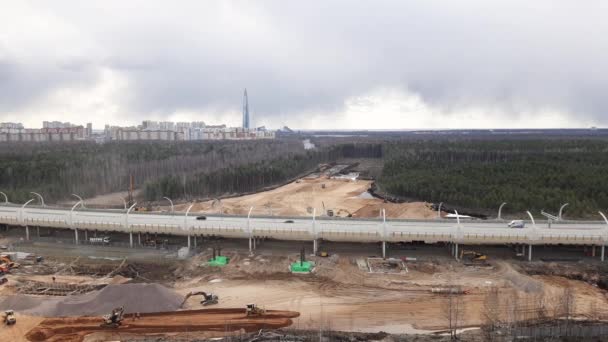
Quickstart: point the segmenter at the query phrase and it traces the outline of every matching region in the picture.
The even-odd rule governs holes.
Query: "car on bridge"
[[[523,220],[512,220],[508,225],[509,228],[524,228],[525,226],[525,224]]]

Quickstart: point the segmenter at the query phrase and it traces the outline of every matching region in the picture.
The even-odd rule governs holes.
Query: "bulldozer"
[[[3,320],[6,325],[14,325],[16,322],[16,318],[13,310],[6,310],[4,313]]]
[[[265,309],[260,308],[255,304],[251,303],[246,305],[246,316],[259,316],[265,314]]]
[[[190,296],[195,296],[199,295],[203,296],[202,300],[200,302],[201,305],[206,306],[211,305],[218,304],[220,298],[216,295],[211,293],[207,293],[203,291],[199,291],[197,292],[191,292],[186,295],[183,302],[182,303],[182,307]]]
[[[103,318],[102,316],[103,322],[100,326],[101,327],[118,328],[122,323],[124,312],[124,307],[120,307],[118,308],[113,309],[111,313],[103,316]]]
[[[487,259],[487,256],[478,252],[470,250],[462,250],[460,254],[460,258],[466,257],[466,260],[470,262],[476,262],[485,263]]]

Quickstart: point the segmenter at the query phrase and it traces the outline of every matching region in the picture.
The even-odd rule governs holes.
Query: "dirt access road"
[[[318,178],[304,178],[273,190],[216,201],[209,201],[198,203],[191,209],[195,212],[220,214],[247,215],[250,207],[254,208],[252,214],[257,215],[294,216],[312,216],[312,208],[316,209],[317,215],[321,216],[331,209],[335,215],[345,217],[350,214],[354,217],[364,217],[369,218],[380,217],[382,207],[386,210],[387,217],[397,218],[427,219],[436,217],[436,212],[432,211],[427,203],[422,202],[400,203],[386,203],[382,200],[371,196],[367,191],[371,185],[372,181],[362,180],[329,179],[325,175]],[[175,205],[176,210],[183,211],[187,209],[187,204]],[[168,207],[162,207],[163,210],[168,210]]]
[[[122,334],[153,335],[181,332],[194,332],[198,331],[213,332],[218,332],[223,336],[226,332],[239,331],[253,332],[262,329],[275,329],[291,325],[292,319],[298,316],[297,312],[270,310],[260,316],[247,317],[244,309],[203,309],[164,313],[141,314],[141,319],[134,319],[128,315],[119,328],[100,328],[101,317],[87,317],[53,318],[46,319],[25,335],[29,341],[68,341],[79,342],[83,340],[85,336],[94,333],[106,332],[111,335],[118,333]]]

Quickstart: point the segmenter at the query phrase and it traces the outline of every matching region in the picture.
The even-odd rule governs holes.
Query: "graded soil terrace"
[[[386,203],[382,200],[371,196],[367,191],[371,185],[373,181],[363,180],[330,179],[325,176],[310,179],[304,178],[275,189],[248,195],[198,203],[193,207],[191,211],[212,214],[247,215],[249,208],[254,207],[252,215],[297,216],[312,216],[312,208],[316,209],[317,216],[327,215],[327,210],[332,210],[335,216],[345,217],[349,215],[362,218],[377,218],[381,216],[381,210],[385,209],[387,218],[431,219],[436,217],[437,213],[425,202],[398,203]],[[189,204],[175,205],[175,211],[185,211]],[[162,209],[169,210],[169,206]]]
[[[79,342],[84,340],[85,336],[94,333],[106,333],[110,335],[118,333],[123,334],[152,335],[185,332],[218,332],[218,337],[234,331],[254,332],[263,329],[274,329],[286,327],[292,324],[292,318],[298,317],[299,313],[291,311],[268,310],[265,314],[257,316],[246,316],[245,309],[237,308],[228,308],[224,309],[206,309],[161,313],[141,314],[139,319],[134,319],[131,314],[126,316],[121,326],[117,328],[109,328],[99,327],[102,321],[100,317],[47,318],[25,335],[29,341],[64,341]]]

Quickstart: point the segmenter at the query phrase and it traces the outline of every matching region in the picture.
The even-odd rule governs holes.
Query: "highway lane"
[[[0,224],[109,231],[116,231],[128,233],[139,232],[162,233],[176,235],[219,235],[229,237],[238,237],[263,236],[291,240],[303,240],[320,238],[339,241],[423,241],[431,243],[441,241],[481,244],[510,243],[603,245],[608,239],[608,223],[601,221],[576,221],[554,222],[550,225],[545,221],[538,220],[534,226],[531,221],[526,221],[526,229],[507,228],[507,221],[463,220],[459,223],[453,220],[395,220],[342,218],[312,217],[283,217],[253,216],[249,219],[243,216],[229,216],[205,215],[203,219],[197,219],[197,213],[191,213],[187,218],[184,213],[152,213],[132,212],[128,214],[122,210],[95,210],[78,208],[71,211],[65,208],[59,208],[32,206],[22,208],[16,205],[0,205]]]

